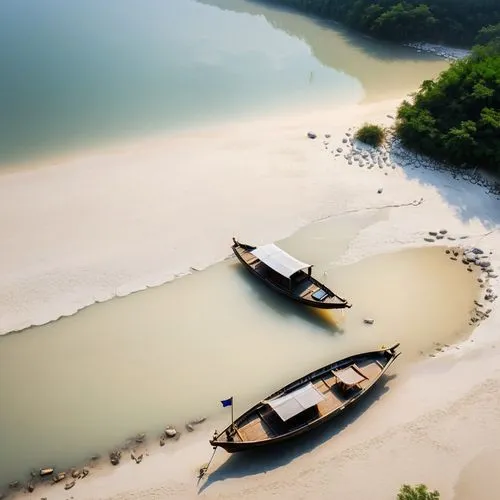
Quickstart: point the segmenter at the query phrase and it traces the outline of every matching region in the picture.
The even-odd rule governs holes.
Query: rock
[[[190,432],[194,431],[194,427],[189,423],[187,423],[186,426],[185,426],[188,431],[189,432]]]
[[[144,442],[146,436],[145,433],[139,433],[135,438],[136,443],[140,443]]]
[[[453,257],[450,257],[451,260],[457,261],[457,257],[451,256]]]
[[[317,136],[316,134],[312,132],[308,132],[307,135],[307,137],[311,139],[315,139]]]
[[[348,141],[348,139],[347,138],[343,138],[342,141],[342,143],[347,143]]]
[[[429,235],[435,237],[436,237],[438,233],[434,231],[429,231]]]
[[[88,476],[90,472],[89,469],[85,468],[83,468],[81,472],[81,474],[79,478],[83,479],[84,478]]]
[[[437,236],[436,234],[436,239],[442,239],[445,237],[443,235],[439,234]]]
[[[342,153],[343,151],[344,150],[340,147],[339,147],[335,150],[339,153]]]
[[[383,188],[379,188],[377,191],[378,194],[381,194],[383,192]]]
[[[474,300],[474,304],[478,307],[483,307],[484,305],[476,300]]]
[[[457,240],[456,239],[456,238],[451,236],[447,236],[447,239],[451,241]]]
[[[473,270],[473,269],[469,267],[468,266],[467,271],[472,272]]]
[[[42,477],[53,474],[54,470],[53,468],[43,468],[42,470],[41,468],[39,473],[41,477]]]
[[[140,454],[137,458],[136,456],[135,462],[136,460],[136,464],[138,464],[142,462],[143,458],[143,454]]]
[[[66,474],[65,472],[61,472],[52,477],[52,481],[55,483],[57,483],[65,479],[66,478]]]
[[[78,469],[76,469],[72,471],[71,476],[76,479],[77,478],[79,478],[81,474],[81,471]]]
[[[34,484],[33,480],[28,483],[27,488],[28,492],[33,492],[35,488],[35,484]]]
[[[65,484],[64,489],[67,490],[71,489],[75,485],[76,481],[74,480],[71,481]]]
[[[119,450],[113,450],[109,455],[110,460],[111,464],[115,466],[119,464],[121,457],[121,451]]]
[[[386,118],[393,119],[394,119],[394,116],[390,114],[385,115],[388,117]]]
[[[176,436],[177,432],[174,428],[168,427],[165,430],[165,435],[170,438],[172,438]]]
[[[160,440],[160,445],[161,447],[165,445],[165,438],[162,437]]]
[[[442,229],[438,231],[440,232],[439,233],[443,235],[446,235],[448,231],[446,229]]]
[[[325,138],[330,138],[331,136],[331,135],[327,133],[326,135],[325,133]]]
[[[445,252],[446,254],[450,254],[450,250],[448,249],[446,249]]]
[[[365,324],[370,324],[370,325],[374,324],[374,319],[370,318],[365,318],[364,321]]]
[[[197,425],[203,423],[205,420],[206,422],[206,417],[200,417],[200,418],[190,421],[189,423],[193,425]]]
[[[432,238],[426,238],[428,237],[424,238],[424,241],[428,242],[432,242],[436,241]]]
[[[347,131],[345,135],[348,137],[351,137],[352,134],[348,132]]]
[[[469,262],[467,258],[463,258],[462,261],[463,264],[468,265],[469,263]]]
[[[471,250],[474,254],[479,255],[484,253],[483,250],[482,250],[478,248],[474,248]]]
[[[10,489],[14,489],[18,487],[19,487],[20,483],[18,480],[14,480],[16,481],[13,481],[9,483],[9,487]]]
[[[479,266],[484,268],[492,266],[490,265],[492,264],[488,261],[482,261],[478,263]]]

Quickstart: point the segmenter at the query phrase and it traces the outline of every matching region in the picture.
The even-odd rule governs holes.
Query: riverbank
[[[235,226],[238,237],[259,243],[281,238],[313,219],[334,220],[319,239],[331,238],[336,229],[349,237],[340,240],[334,254],[315,255],[307,231],[295,248],[313,261],[321,260],[319,273],[331,266],[348,265],[398,249],[447,244],[452,248],[444,258],[464,272],[481,267],[461,260],[472,258],[472,251],[451,262],[458,247],[481,247],[491,264],[481,277],[481,307],[472,305],[470,310],[492,308],[482,294],[498,293],[496,279],[484,281],[498,269],[499,236],[496,232],[499,203],[495,196],[449,172],[425,168],[424,160],[408,158],[389,150],[371,154],[349,149],[353,129],[368,120],[390,125],[398,100],[331,112],[319,111],[233,126],[133,146],[122,152],[83,159],[64,169],[56,167],[2,177],[0,184],[19,205],[14,205],[12,225],[17,224],[26,239],[12,244],[11,270],[24,271],[29,247],[38,239],[42,251],[39,265],[48,265],[54,240],[77,260],[89,253],[88,240],[95,246],[89,256],[106,268],[119,265],[116,255],[135,265],[141,258],[160,267],[172,262],[199,267],[209,265],[199,253],[184,255],[187,247],[199,249],[200,234],[205,244],[200,248],[216,259],[224,259]],[[393,495],[401,482],[422,481],[450,496],[461,469],[499,439],[494,422],[498,413],[498,313],[494,309],[459,350],[440,345],[427,362],[394,369],[397,374],[366,403],[337,425],[331,426],[326,439],[320,435],[286,449],[279,460],[264,456],[231,458],[219,453],[209,476],[200,483],[203,497],[231,498],[243,492],[249,498],[267,498],[278,491],[289,498],[328,497],[342,484],[343,494],[353,497],[370,493],[380,499]],[[211,419],[180,439],[178,443],[145,452],[141,462],[124,463],[111,471],[105,465],[90,469],[90,475],[77,481],[68,493],[64,488],[66,480],[45,490],[38,486],[33,494],[52,498],[115,498],[193,498],[197,496],[196,473],[211,452],[206,440],[222,418],[215,411]],[[21,206],[27,199],[28,179],[40,196],[41,218],[29,224],[21,216]],[[389,302],[387,311],[366,309],[355,314],[372,314],[377,324],[394,313]],[[353,214],[378,214],[357,226],[340,222]],[[414,300],[414,310],[425,320],[430,306],[422,307],[423,292]],[[349,280],[335,267],[336,286],[347,289]],[[72,290],[94,283],[81,277],[66,286]],[[93,170],[93,164],[105,161],[111,172]],[[374,478],[361,484],[356,480],[361,470]],[[370,340],[365,329],[359,345],[380,340],[377,335]],[[97,258],[104,245],[112,245],[103,258]],[[222,388],[210,389],[215,403]],[[41,220],[50,231],[42,239]],[[140,201],[147,217],[138,218]],[[61,218],[62,214],[74,223],[66,227]],[[50,280],[48,273],[36,272],[35,276]],[[110,204],[109,192],[119,196]],[[80,267],[88,270],[89,262],[80,262]],[[54,255],[64,265],[74,264]],[[249,397],[259,397],[257,386]],[[29,289],[45,290],[30,283]],[[183,243],[169,248],[170,241]],[[391,474],[383,474],[390,464]],[[302,351],[309,341],[303,340]]]

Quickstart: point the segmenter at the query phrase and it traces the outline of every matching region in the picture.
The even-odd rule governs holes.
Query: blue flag
[[[221,400],[221,403],[223,407],[232,406],[233,398],[233,397],[230,398],[225,400]]]

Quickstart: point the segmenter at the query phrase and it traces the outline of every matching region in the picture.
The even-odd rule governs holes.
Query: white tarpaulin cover
[[[309,382],[307,385],[299,389],[284,396],[271,400],[266,401],[281,418],[284,421],[286,421],[294,416],[324,400],[324,396]]]
[[[296,272],[302,270],[309,268],[311,265],[298,260],[284,251],[274,244],[268,244],[256,248],[251,253],[261,260],[265,264],[283,276],[288,278]]]

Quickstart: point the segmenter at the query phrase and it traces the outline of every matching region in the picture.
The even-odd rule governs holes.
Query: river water
[[[0,164],[26,162],[161,131],[289,107],[291,103],[305,105],[309,103],[347,104],[412,92],[423,79],[434,76],[448,65],[444,61],[408,48],[396,47],[364,38],[301,16],[241,0],[170,0],[166,2],[158,0],[92,0],[67,2],[63,0],[3,0],[0,9]]]

